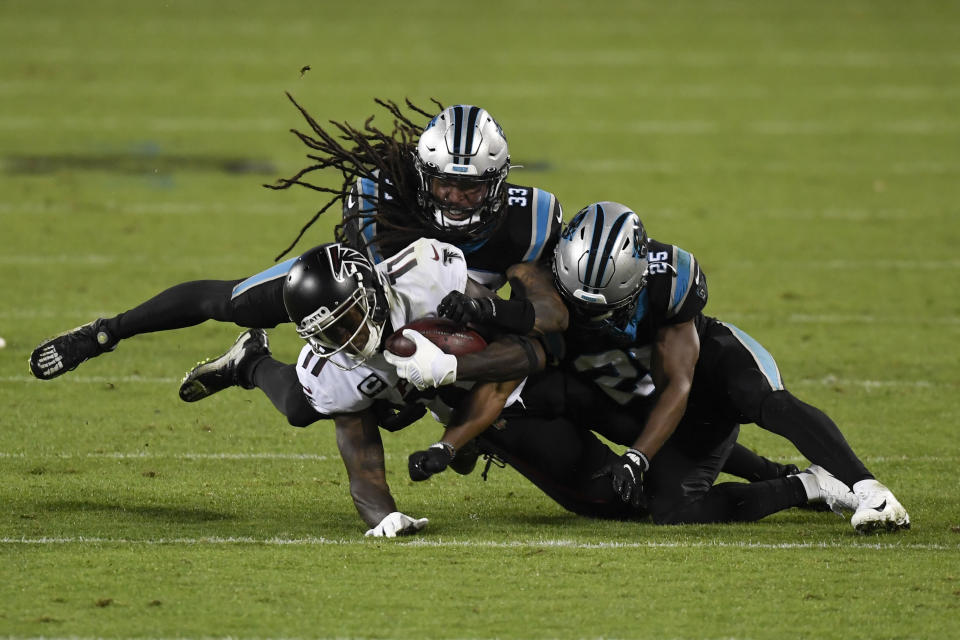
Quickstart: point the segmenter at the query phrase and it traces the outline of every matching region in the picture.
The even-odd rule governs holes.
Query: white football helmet
[[[482,237],[493,230],[504,202],[503,185],[510,168],[510,158],[506,139],[500,126],[485,109],[469,105],[455,105],[445,109],[431,120],[420,136],[415,155],[415,167],[419,180],[418,201],[429,225],[441,231],[462,233],[465,238]],[[457,200],[444,196],[452,187],[461,197]]]
[[[570,305],[574,319],[620,323],[621,310],[631,310],[646,284],[648,265],[648,236],[637,214],[624,205],[613,202],[597,202],[579,211],[564,228],[554,254],[554,272],[558,289]]]

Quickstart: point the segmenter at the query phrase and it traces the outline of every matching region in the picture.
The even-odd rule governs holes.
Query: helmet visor
[[[324,357],[329,357],[340,352],[354,359],[365,360],[373,355],[379,345],[380,332],[371,319],[371,307],[363,289],[357,289],[353,295],[331,312],[317,318],[313,316],[306,318],[298,330],[299,335],[309,343],[315,353]]]
[[[471,219],[484,205],[490,190],[490,178],[449,176],[445,174],[440,176],[433,176],[429,178],[429,184],[430,196],[446,221],[454,225],[469,223]]]

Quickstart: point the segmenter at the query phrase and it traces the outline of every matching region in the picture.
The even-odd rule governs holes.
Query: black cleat
[[[46,380],[54,378],[74,369],[87,360],[114,349],[119,341],[109,334],[106,328],[106,321],[102,318],[58,335],[41,343],[32,353],[29,362],[31,372],[37,379]]]
[[[263,329],[250,329],[241,334],[231,348],[221,356],[200,363],[185,375],[179,389],[180,398],[186,402],[193,402],[203,399],[229,387],[240,386],[246,389],[251,389],[255,386],[248,381],[240,379],[240,371],[243,366],[259,356],[270,356],[270,352],[267,335]]]

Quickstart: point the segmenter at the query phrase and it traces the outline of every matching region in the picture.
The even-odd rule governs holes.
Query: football
[[[446,353],[454,355],[463,355],[479,351],[486,347],[487,343],[479,333],[465,326],[444,318],[426,317],[412,321],[389,336],[385,343],[385,348],[393,354],[403,357],[408,357],[415,353],[415,343],[401,334],[404,329],[416,330]]]

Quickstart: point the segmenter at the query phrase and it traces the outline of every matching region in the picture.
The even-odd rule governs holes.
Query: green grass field
[[[0,638],[736,638],[960,638],[960,450],[956,435],[960,381],[960,7],[954,2],[605,2],[348,3],[62,2],[0,1],[0,316],[0,629]],[[363,539],[329,423],[295,431],[257,394],[231,390],[194,406],[177,400],[178,378],[198,359],[223,352],[240,330],[211,323],[176,332],[143,336],[51,383],[31,379],[25,361],[39,340],[102,315],[113,315],[182,280],[247,276],[268,266],[317,208],[316,194],[260,187],[305,165],[304,149],[287,130],[303,124],[282,93],[289,91],[319,118],[360,122],[375,109],[372,97],[478,103],[496,115],[509,137],[515,169],[510,180],[554,191],[569,215],[590,201],[612,199],[632,205],[655,238],[680,245],[697,255],[711,281],[710,312],[752,333],[776,356],[788,387],[835,418],[856,450],[908,508],[914,528],[900,534],[862,537],[836,515],[793,510],[750,525],[673,527],[593,521],[566,514],[509,468],[461,478],[448,473],[416,486],[405,477],[406,454],[436,440],[437,426],[426,423],[385,438],[392,489],[404,512],[432,519],[422,536],[394,541]],[[767,456],[803,463],[788,442],[749,426],[742,440]],[[270,332],[278,357],[294,358],[299,342],[290,327]],[[328,237],[335,214],[311,230],[301,249]]]

